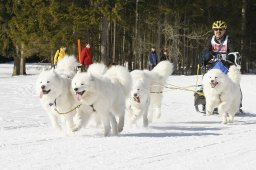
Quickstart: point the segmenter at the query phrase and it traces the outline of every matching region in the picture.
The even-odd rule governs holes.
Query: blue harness
[[[224,67],[224,64],[220,61],[222,60],[218,60],[212,68],[213,69],[218,69],[222,71],[223,73],[227,74],[229,70],[228,69],[225,65]]]

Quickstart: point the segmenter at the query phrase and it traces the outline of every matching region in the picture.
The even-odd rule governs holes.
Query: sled
[[[226,74],[227,74],[228,70],[227,66],[235,65],[240,68],[241,68],[241,55],[238,53],[240,52],[233,52],[229,53],[227,58],[230,60],[221,60],[220,56],[216,61],[212,62],[209,63],[209,65],[203,66],[201,68],[202,75],[203,75],[212,68],[219,69]],[[204,113],[205,115],[206,111],[205,112],[206,104],[206,100],[203,94],[203,85],[198,85],[195,93],[194,94],[194,106],[197,112]],[[217,108],[215,108],[213,114],[218,114],[218,112]],[[243,113],[242,109],[240,107],[239,113]],[[219,56],[221,55],[216,55]]]

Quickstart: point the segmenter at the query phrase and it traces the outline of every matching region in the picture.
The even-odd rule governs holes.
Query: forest
[[[175,74],[192,75],[197,73],[197,65],[201,63],[201,54],[206,45],[207,40],[213,35],[212,27],[212,23],[217,20],[224,20],[227,24],[227,31],[235,43],[236,50],[242,55],[242,73],[255,73],[256,63],[256,0],[147,0],[0,0],[0,56],[14,59],[13,75],[22,75],[26,74],[26,61],[34,57],[38,57],[38,62],[52,62],[56,50],[61,46],[66,46],[68,54],[74,54],[77,58],[78,54],[78,47],[77,43],[80,39],[83,48],[86,42],[90,42],[94,62],[102,62],[108,65],[114,63],[122,65],[127,64],[129,70],[140,69],[144,69],[148,67],[148,57],[151,47],[155,47],[158,54],[163,47],[168,49],[169,60],[175,64],[176,68]]]

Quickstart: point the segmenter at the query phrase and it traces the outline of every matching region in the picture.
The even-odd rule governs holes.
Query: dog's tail
[[[87,71],[87,72],[92,74],[93,75],[102,75],[106,72],[107,68],[106,65],[105,65],[102,63],[95,63],[91,65],[90,65]]]
[[[238,84],[240,84],[241,76],[240,69],[238,68],[234,65],[233,65],[231,66],[230,66],[228,74],[229,78],[235,83]]]
[[[62,70],[67,72],[71,71],[75,71],[75,70],[78,65],[77,59],[76,59],[74,55],[65,55],[62,60],[59,61],[57,65],[57,70]]]
[[[112,66],[106,71],[105,76],[111,79],[111,80],[115,80],[116,79],[121,85],[123,89],[125,96],[129,97],[128,96],[130,95],[131,85],[132,79],[130,74],[127,68],[119,65],[114,65]]]
[[[164,81],[172,74],[174,70],[174,66],[173,65],[170,61],[166,60],[160,62],[153,68],[152,72],[157,74],[161,77],[162,81]]]

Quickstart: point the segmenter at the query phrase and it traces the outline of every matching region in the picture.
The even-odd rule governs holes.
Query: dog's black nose
[[[135,98],[137,95],[137,93],[134,93]]]
[[[45,85],[43,85],[42,84],[41,89],[45,89]]]
[[[74,88],[74,91],[77,91],[78,89],[79,88]]]

